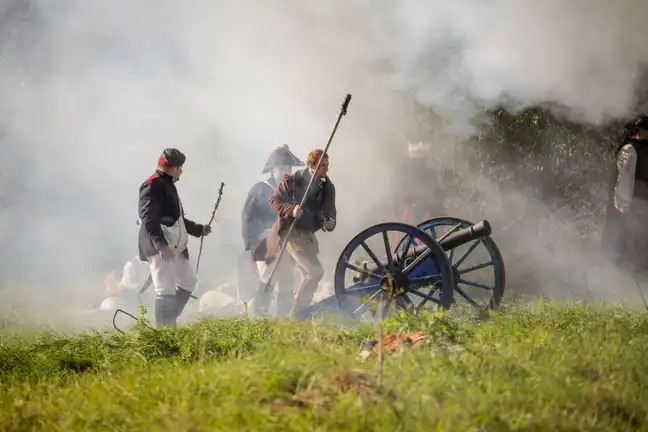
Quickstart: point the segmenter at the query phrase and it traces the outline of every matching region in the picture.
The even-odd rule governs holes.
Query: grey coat
[[[241,215],[241,227],[245,251],[253,251],[262,243],[265,238],[265,231],[271,228],[277,217],[276,211],[270,206],[269,201],[274,192],[277,184],[272,176],[265,181],[259,182],[252,186],[244,203]]]

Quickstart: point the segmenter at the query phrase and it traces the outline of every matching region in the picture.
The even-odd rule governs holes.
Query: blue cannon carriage
[[[398,309],[416,313],[435,305],[447,310],[460,299],[477,309],[498,308],[505,289],[505,269],[500,251],[490,236],[492,231],[489,223],[485,220],[475,223],[451,217],[438,217],[426,221],[416,226],[395,222],[382,223],[369,227],[358,234],[348,243],[339,256],[334,275],[334,295],[302,311],[296,318],[303,319],[332,312],[341,313],[354,319],[361,319],[370,313],[372,319],[387,317],[391,311]],[[489,281],[475,280],[472,275],[481,270]],[[474,254],[478,260],[471,264],[469,259]],[[381,304],[382,311],[377,311],[376,304]],[[358,251],[361,258],[353,258]]]

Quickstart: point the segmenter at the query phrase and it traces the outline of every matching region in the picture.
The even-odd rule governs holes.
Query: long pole
[[[220,204],[223,192],[224,182],[221,183],[218,193],[218,197],[216,201],[212,212],[211,217],[207,225],[207,226],[211,226],[215,218],[216,212]],[[196,263],[196,274],[198,274],[199,265],[203,247],[204,233],[200,236],[200,242],[199,251]]]
[[[284,238],[277,256],[273,263],[269,276],[265,282],[263,280],[267,270],[262,277],[261,282],[262,286],[260,290],[261,295],[267,293],[279,261],[283,255],[288,239],[298,219],[294,218]],[[348,106],[351,100],[351,94],[347,94],[341,108],[341,110],[324,150],[320,157],[314,170],[316,173],[319,168],[324,157],[325,157],[335,135],[337,129],[342,117],[346,115]],[[315,179],[314,175],[311,177],[305,192],[300,202],[300,206],[303,206],[308,196],[310,190]]]

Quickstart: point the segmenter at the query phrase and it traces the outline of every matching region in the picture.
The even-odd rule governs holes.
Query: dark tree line
[[[476,132],[468,139],[454,141],[437,135],[432,125],[439,125],[439,118],[429,108],[418,106],[417,114],[420,118],[421,138],[437,142],[436,147],[452,145],[452,156],[434,162],[440,173],[444,184],[454,203],[446,207],[446,214],[472,220],[488,219],[493,227],[493,235],[505,258],[509,288],[518,292],[556,294],[586,298],[591,295],[585,278],[592,265],[597,265],[597,254],[610,188],[613,182],[615,151],[627,136],[624,126],[639,115],[648,114],[648,80],[644,80],[637,90],[636,107],[626,118],[599,124],[585,124],[569,120],[559,107],[543,105],[513,111],[504,107],[482,110],[476,121]]]
[[[626,134],[624,126],[631,118],[612,121],[597,125],[574,122],[559,114],[557,107],[537,106],[513,112],[503,107],[497,107],[483,111],[477,120],[476,133],[469,139],[454,144],[454,150],[465,158],[463,167],[448,166],[442,162],[438,164],[450,189],[457,188],[462,181],[462,174],[469,170],[471,175],[484,176],[502,186],[513,185],[535,199],[549,206],[568,208],[581,214],[589,213],[592,222],[601,218],[614,169],[614,153]],[[638,90],[636,107],[631,115],[636,116],[648,111],[648,79]],[[421,123],[425,124],[427,118],[431,123],[438,120],[432,111],[419,105],[419,114],[422,118]],[[430,137],[434,142],[433,133],[429,132]]]

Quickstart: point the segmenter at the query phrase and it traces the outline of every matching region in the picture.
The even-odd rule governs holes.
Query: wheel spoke
[[[459,267],[468,256],[470,254],[474,251],[481,242],[481,239],[479,239],[474,242],[473,243],[467,252],[459,259],[455,265],[457,267]]]
[[[423,276],[409,279],[409,283],[412,284],[424,284],[430,282],[437,282],[441,281],[442,277],[441,273],[435,275]]]
[[[455,248],[451,249],[449,254],[448,257],[451,266],[452,265],[453,265],[454,254]]]
[[[437,289],[432,289],[426,294],[424,294],[416,290],[408,290],[408,294],[416,295],[417,296],[423,298],[423,300],[421,304],[419,304],[418,308],[422,308],[422,304],[427,303],[425,302],[430,301],[434,303],[439,305],[441,304],[439,300],[436,299],[432,296],[436,293]]]
[[[351,287],[345,289],[345,293],[352,294],[360,291],[364,291],[369,290],[372,288],[379,289],[381,285],[382,284],[378,283],[376,284]]]
[[[463,284],[475,287],[484,289],[492,292],[493,288],[486,285],[475,282],[469,281],[463,279],[459,279],[458,283],[463,283]]]
[[[361,246],[363,247],[366,252],[371,258],[382,272],[386,274],[387,272],[383,265],[378,258],[365,242],[361,242]]]
[[[389,270],[393,272],[395,268],[394,265],[392,252],[388,236],[387,231],[383,231],[382,234],[383,237],[386,254],[387,260],[387,266]]]
[[[345,266],[348,269],[353,270],[362,275],[367,276],[367,275],[372,277],[373,278],[378,279],[382,279],[382,276],[376,274],[368,271],[368,270],[361,269],[347,262],[346,261]]]
[[[494,265],[492,261],[489,262],[480,264],[466,269],[458,270],[458,272],[460,275],[478,270],[484,268]]]
[[[457,286],[456,288],[455,286],[455,291],[459,293],[464,299],[477,308],[479,308],[482,306],[477,303],[464,292],[463,289]]]
[[[371,295],[367,301],[363,303],[357,308],[355,310],[353,313],[354,315],[358,314],[358,311],[364,307],[367,307],[372,300],[379,294],[383,291],[380,290],[378,290],[373,294]]]
[[[431,234],[431,237],[436,240],[437,237],[436,228],[435,226],[431,226],[428,228]]]
[[[403,255],[398,257],[399,264],[402,266],[405,261],[408,252],[414,240],[413,236],[409,235],[407,235],[407,239],[406,246],[403,250],[402,254]]]

